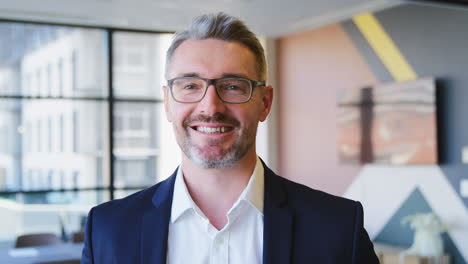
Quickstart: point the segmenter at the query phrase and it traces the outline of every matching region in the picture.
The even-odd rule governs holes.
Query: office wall
[[[314,188],[361,201],[365,208],[366,227],[373,240],[408,247],[412,244],[412,231],[400,223],[402,216],[423,212],[434,212],[451,227],[444,237],[444,245],[456,264],[468,263],[468,199],[461,197],[459,192],[461,179],[468,179],[468,165],[462,163],[461,156],[462,147],[468,146],[468,48],[468,9],[448,8],[437,6],[404,5],[371,14],[397,48],[414,73],[416,78],[435,77],[437,81],[438,135],[440,158],[440,166],[379,166],[373,165],[357,166],[339,164],[337,153],[337,111],[336,104],[337,92],[341,89],[355,89],[379,83],[395,82],[397,78],[375,49],[379,43],[372,43],[353,19],[314,30],[281,38],[277,42],[277,66],[278,85],[276,90],[279,106],[279,171],[281,175]]]

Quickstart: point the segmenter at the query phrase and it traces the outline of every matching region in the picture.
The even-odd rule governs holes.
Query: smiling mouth
[[[200,126],[196,126],[191,128],[193,129],[200,132],[208,134],[214,134],[219,133],[217,134],[229,132],[233,130],[235,128],[226,126],[216,127],[208,127]]]

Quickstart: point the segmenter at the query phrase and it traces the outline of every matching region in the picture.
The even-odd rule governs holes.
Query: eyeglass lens
[[[248,80],[233,78],[226,78],[224,79],[219,79],[215,81],[215,87],[219,96],[223,101],[236,103],[245,101],[249,99],[252,90],[251,84]],[[205,94],[208,85],[205,80],[196,78],[178,78],[173,81],[172,88],[173,95],[176,100],[182,102],[196,102],[201,100]]]

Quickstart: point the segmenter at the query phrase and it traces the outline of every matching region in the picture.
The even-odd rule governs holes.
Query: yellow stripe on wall
[[[417,75],[401,53],[399,49],[393,41],[388,35],[377,19],[371,13],[366,13],[354,17],[353,20],[363,35],[387,69],[396,81],[405,81],[417,79]]]

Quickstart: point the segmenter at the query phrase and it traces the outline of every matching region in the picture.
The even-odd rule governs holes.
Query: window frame
[[[28,24],[37,25],[75,27],[86,29],[96,29],[104,31],[107,37],[106,50],[108,54],[105,54],[107,66],[107,96],[97,97],[76,97],[63,95],[63,78],[62,73],[64,65],[63,57],[58,60],[59,65],[56,71],[59,77],[57,85],[58,91],[58,96],[44,95],[31,96],[21,95],[7,95],[0,93],[0,99],[27,100],[62,100],[79,101],[83,102],[88,101],[98,101],[107,103],[107,114],[106,118],[109,126],[105,140],[109,141],[108,147],[106,151],[111,156],[107,159],[103,159],[103,163],[108,163],[109,172],[109,179],[108,186],[83,187],[79,188],[65,188],[63,184],[57,189],[53,188],[49,189],[31,190],[26,190],[30,188],[23,188],[19,190],[9,191],[0,191],[0,197],[9,197],[19,195],[30,194],[62,193],[88,191],[105,192],[109,193],[109,200],[114,200],[118,191],[132,191],[149,187],[150,186],[137,186],[115,187],[115,164],[116,160],[114,145],[114,123],[115,103],[146,103],[163,104],[163,99],[123,98],[124,96],[115,97],[113,86],[113,75],[116,70],[113,57],[114,46],[113,42],[115,33],[124,32],[135,33],[158,34],[174,34],[174,31],[158,31],[129,28],[114,27],[99,25],[90,25],[75,23],[59,23],[51,21],[40,21],[24,19],[8,19],[0,17],[0,24],[7,23]],[[51,147],[60,152],[64,150],[63,129],[59,125],[64,122],[62,115],[58,121],[59,145]],[[51,75],[46,71],[38,73],[30,73],[27,77],[27,89],[30,89],[30,83],[36,79],[36,74],[45,75]],[[27,142],[27,147],[32,148],[41,142]],[[18,182],[22,183],[22,178],[28,177],[30,173],[21,172],[21,178]],[[40,76],[40,79],[51,77],[49,76]],[[43,147],[50,147],[41,145],[41,151]],[[53,67],[48,71],[54,71]]]

